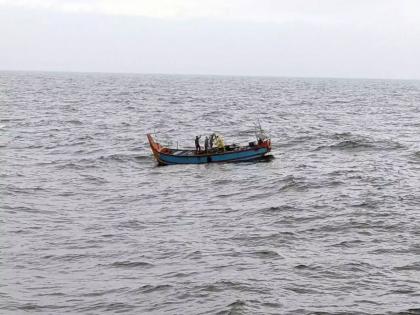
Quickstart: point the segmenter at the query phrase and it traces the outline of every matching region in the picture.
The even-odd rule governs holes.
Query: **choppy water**
[[[0,74],[0,212],[0,314],[40,313],[47,314],[77,313],[96,314],[127,312],[136,314],[420,314],[420,82],[410,81],[263,78],[239,77],[34,73],[4,73]],[[146,142],[145,132],[157,130],[160,140],[172,139],[172,145],[193,146],[194,135],[219,131],[230,142],[244,143],[252,139],[253,123],[259,115],[272,137],[274,158],[266,162],[156,167]]]

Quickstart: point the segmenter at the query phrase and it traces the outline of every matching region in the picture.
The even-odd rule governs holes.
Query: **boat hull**
[[[231,162],[235,162],[251,160],[261,158],[269,152],[267,148],[257,148],[254,150],[248,150],[209,155],[181,156],[177,156],[159,153],[156,157],[160,165],[188,164],[199,164],[214,163]]]

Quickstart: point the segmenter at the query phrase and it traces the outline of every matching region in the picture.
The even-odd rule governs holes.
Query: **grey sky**
[[[170,73],[339,77],[404,78],[420,79],[420,0],[272,0],[233,0],[229,1],[213,0],[127,0],[123,1],[111,0],[0,0],[0,70],[33,70]]]

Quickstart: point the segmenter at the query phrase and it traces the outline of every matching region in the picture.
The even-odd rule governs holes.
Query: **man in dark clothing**
[[[204,147],[205,145],[205,151],[207,154],[209,147],[209,139],[207,135],[205,138]]]
[[[200,142],[199,141],[201,137],[201,134],[200,136],[196,136],[195,141],[196,153],[199,153],[201,150]]]
[[[211,134],[210,139],[210,149],[214,148],[213,147],[213,145],[215,138],[215,134],[213,134],[215,133]]]

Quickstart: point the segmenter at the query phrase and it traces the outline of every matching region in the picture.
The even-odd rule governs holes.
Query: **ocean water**
[[[140,314],[420,314],[420,81],[320,79],[246,77],[0,72],[0,314],[113,314],[117,313]],[[273,140],[272,158],[264,161],[228,164],[191,165],[158,167],[153,160],[145,134],[154,131],[162,143],[192,148],[195,135],[219,131],[228,142],[243,143],[253,140],[253,123],[259,118]]]

